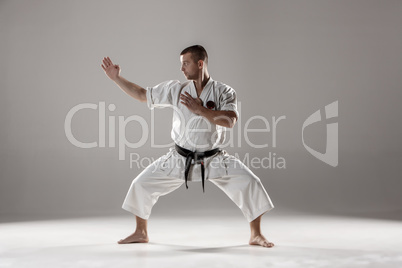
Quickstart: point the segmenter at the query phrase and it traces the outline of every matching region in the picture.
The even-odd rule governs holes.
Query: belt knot
[[[187,184],[189,171],[192,164],[201,164],[201,168],[202,182],[203,192],[205,192],[204,185],[204,175],[205,171],[204,162],[204,158],[212,156],[221,151],[221,149],[220,148],[216,148],[208,151],[200,152],[195,151],[195,152],[191,151],[180,146],[176,144],[175,146],[178,153],[183,156],[186,157],[185,172],[185,179],[186,187],[188,190],[188,186]]]

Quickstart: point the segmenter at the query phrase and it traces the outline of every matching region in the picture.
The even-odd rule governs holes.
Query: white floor
[[[242,216],[208,216],[204,213],[197,217],[191,216],[179,218],[152,216],[149,222],[150,243],[121,245],[115,242],[131,233],[135,223],[131,214],[125,217],[85,218],[41,221],[28,221],[0,223],[0,267],[176,267],[342,267],[402,267],[402,222],[398,221],[321,216],[317,215],[278,214],[268,213],[263,216],[262,229],[267,238],[276,244],[274,248],[267,248],[248,245],[249,231],[248,224]]]

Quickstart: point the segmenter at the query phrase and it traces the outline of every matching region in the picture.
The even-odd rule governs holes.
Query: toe
[[[272,247],[275,245],[273,243],[268,241],[264,241],[262,245],[264,247]]]

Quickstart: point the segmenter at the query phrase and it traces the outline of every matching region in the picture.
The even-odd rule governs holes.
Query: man
[[[176,144],[167,154],[159,158],[145,169],[133,180],[122,207],[136,216],[136,231],[124,239],[118,240],[119,244],[148,242],[147,223],[152,208],[160,196],[168,194],[178,188],[189,180],[196,181],[202,180],[202,185],[204,190],[204,179],[212,182],[229,196],[241,210],[250,224],[251,234],[249,244],[267,247],[274,247],[273,243],[268,241],[262,234],[260,227],[261,216],[274,207],[259,178],[246,167],[241,161],[220,148],[225,139],[225,128],[233,128],[238,118],[236,93],[232,88],[224,84],[213,80],[208,73],[208,56],[206,51],[200,44],[185,49],[180,53],[181,70],[188,81],[182,83],[178,81],[166,81],[156,86],[145,89],[123,78],[120,74],[120,66],[113,64],[109,57],[104,58],[101,66],[108,77],[112,80],[126,93],[141,102],[146,102],[150,109],[168,107],[173,107],[173,123],[171,135]]]

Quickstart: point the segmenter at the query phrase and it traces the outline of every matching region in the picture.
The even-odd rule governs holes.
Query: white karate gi
[[[173,107],[173,120],[171,136],[175,143],[180,146],[192,151],[207,151],[221,146],[225,140],[225,127],[211,123],[204,117],[194,114],[180,102],[180,94],[186,91],[194,98],[198,97],[193,81],[180,82],[171,80],[164,82],[154,87],[147,87],[147,104],[150,109],[168,107]],[[246,219],[250,222],[262,214],[274,208],[272,203],[259,178],[246,166],[238,159],[223,150],[213,156],[204,159],[205,173],[205,180],[213,183],[229,196],[229,197],[241,210]],[[175,148],[171,147],[168,153],[160,157],[146,168],[133,180],[125,199],[122,208],[144,219],[148,219],[151,213],[152,208],[160,196],[168,194],[181,186],[185,181],[184,175],[185,167],[185,158],[178,153]],[[222,83],[215,81],[210,78],[199,96],[203,101],[203,105],[207,108],[207,102],[212,100],[215,104],[214,110],[221,110],[234,111],[238,117],[236,93],[232,88]],[[201,181],[201,169],[199,164],[194,164],[190,169],[188,181]]]

